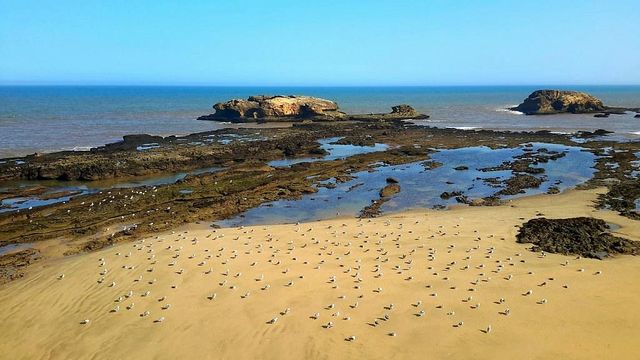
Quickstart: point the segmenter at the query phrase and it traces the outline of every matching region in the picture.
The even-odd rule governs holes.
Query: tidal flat
[[[367,217],[416,209],[445,209],[455,206],[500,206],[518,197],[545,193],[550,196],[575,188],[607,187],[607,192],[599,195],[595,208],[610,209],[632,219],[638,219],[637,202],[640,196],[637,178],[640,142],[608,140],[605,132],[565,134],[429,128],[400,121],[304,123],[285,128],[263,128],[225,129],[180,137],[126,136],[123,141],[80,152],[62,152],[7,159],[0,166],[2,208],[0,212],[0,246],[31,242],[39,262],[44,257],[38,244],[47,242],[47,250],[54,246],[56,256],[92,251],[188,223],[207,224],[212,227],[283,223],[328,219],[336,216]],[[380,196],[388,181],[396,182],[399,190],[392,196]],[[18,277],[25,272],[16,268],[3,269],[4,281]]]

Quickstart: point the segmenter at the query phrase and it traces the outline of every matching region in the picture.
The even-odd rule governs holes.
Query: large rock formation
[[[338,110],[338,105],[334,102],[329,100],[307,96],[251,96],[247,100],[235,99],[225,102],[215,104],[213,108],[217,111],[213,114],[199,117],[198,120],[212,120],[241,122],[264,121],[277,121],[299,119],[312,119],[335,120],[346,119],[346,114]]]
[[[589,113],[602,112],[608,109],[603,102],[595,97],[588,94],[574,91],[546,90],[537,90],[532,93],[519,105],[510,109],[530,115],[556,114],[559,113]]]
[[[198,117],[199,120],[208,120],[238,122],[271,121],[295,121],[306,120],[329,121],[352,120],[358,121],[383,120],[426,119],[428,115],[421,114],[407,104],[393,106],[391,113],[379,114],[362,114],[348,115],[338,109],[338,105],[332,101],[320,98],[305,96],[287,95],[289,96],[251,96],[246,100],[234,99],[226,102],[218,103],[212,107],[217,111],[213,114]]]

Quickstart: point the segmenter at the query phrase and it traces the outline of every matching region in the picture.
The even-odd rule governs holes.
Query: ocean
[[[392,105],[406,103],[431,116],[428,120],[416,122],[422,125],[471,129],[480,128],[506,130],[547,130],[559,132],[570,132],[581,130],[607,129],[626,137],[640,138],[640,119],[634,119],[634,114],[614,115],[608,118],[595,118],[591,115],[567,115],[525,116],[504,109],[519,103],[533,90],[544,88],[568,89],[588,92],[612,106],[640,106],[640,86],[508,86],[472,87],[206,87],[75,86],[0,86],[0,157],[20,156],[36,152],[46,152],[62,150],[82,150],[120,140],[123,135],[141,133],[162,135],[183,134],[218,129],[228,125],[214,122],[195,120],[198,116],[213,112],[212,105],[217,102],[259,94],[302,94],[322,97],[337,101],[343,111],[350,113],[388,112]]]

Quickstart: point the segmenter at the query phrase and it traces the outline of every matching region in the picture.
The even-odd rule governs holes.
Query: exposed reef
[[[602,259],[612,254],[637,254],[640,249],[640,242],[633,241],[615,236],[608,232],[609,228],[608,224],[600,219],[585,217],[563,219],[555,219],[539,218],[530,220],[523,225],[517,235],[517,243],[533,243],[532,250],[569,255],[580,255],[585,257]]]
[[[123,141],[86,151],[49,153],[13,159],[0,164],[0,179],[11,180],[0,195],[7,199],[22,196],[61,196],[69,193],[55,192],[34,183],[28,187],[13,187],[9,184],[27,180],[49,179],[66,180],[128,180],[131,176],[193,170],[211,167],[220,168],[217,172],[194,173],[177,182],[154,186],[112,189],[74,196],[67,200],[47,205],[0,213],[0,246],[19,243],[28,243],[65,237],[63,254],[91,251],[123,241],[127,241],[192,222],[210,222],[230,218],[259,205],[279,200],[292,200],[317,191],[322,183],[343,182],[353,178],[353,174],[380,166],[416,163],[428,171],[444,165],[430,157],[439,151],[472,146],[486,146],[493,149],[521,147],[526,150],[533,143],[551,143],[582,147],[597,156],[595,177],[581,187],[606,186],[610,192],[601,194],[597,206],[615,210],[632,219],[640,219],[636,205],[640,195],[638,180],[639,142],[618,142],[606,139],[606,132],[582,134],[587,141],[576,144],[574,136],[547,132],[507,132],[483,130],[469,131],[418,126],[402,121],[377,121],[298,123],[286,128],[225,129],[179,137],[127,136]],[[489,206],[502,204],[501,195],[515,194],[532,187],[540,186],[539,177],[545,174],[538,164],[562,158],[566,153],[533,148],[496,167],[476,170],[504,170],[510,172],[499,178],[485,180],[496,190],[494,194],[481,199],[473,198],[462,188],[443,189],[442,199],[451,199],[474,206]],[[318,140],[340,136],[336,143],[369,146],[376,143],[389,145],[386,150],[325,161],[299,163],[288,167],[270,167],[269,161],[286,158],[309,158],[325,154]],[[394,195],[399,175],[375,190],[385,189],[370,210],[380,209],[384,199],[396,199],[405,194]],[[476,169],[476,163],[466,162],[470,169]],[[351,191],[361,186],[354,184]]]
[[[390,113],[372,114],[362,114],[350,115],[349,118],[351,120],[363,121],[372,120],[402,120],[413,119],[417,120],[422,119],[428,119],[429,115],[422,114],[417,111],[409,105],[405,104],[400,105],[392,106],[392,110]]]
[[[338,104],[333,101],[315,97],[294,95],[262,96],[251,96],[247,100],[235,99],[215,104],[213,108],[217,111],[213,114],[201,116],[197,120],[208,120],[242,123],[247,122],[280,122],[309,120],[316,121],[341,121],[350,120],[354,121],[375,120],[389,120],[424,119],[429,117],[419,113],[410,106],[405,104],[393,106],[391,113],[383,114],[361,114],[349,115],[339,110]]]
[[[585,93],[574,91],[552,90],[537,90],[530,94],[522,103],[515,107],[510,108],[510,110],[518,111],[528,115],[542,115],[564,113],[571,113],[575,114],[584,113],[600,113],[597,117],[608,117],[609,114],[619,114],[632,109],[613,107],[606,106],[601,100],[591,95]]]

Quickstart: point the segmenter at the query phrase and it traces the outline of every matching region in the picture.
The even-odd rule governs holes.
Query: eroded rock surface
[[[335,120],[346,119],[347,115],[339,110],[337,103],[325,99],[307,96],[301,96],[293,95],[283,96],[280,95],[276,96],[251,96],[247,100],[235,99],[225,102],[217,103],[212,107],[217,111],[213,114],[199,117],[198,120],[216,120],[240,122],[269,121],[321,118],[328,120]]]
[[[370,114],[362,114],[350,115],[349,118],[351,120],[361,121],[372,120],[397,120],[420,119],[427,119],[430,117],[428,115],[422,114],[409,105],[405,104],[400,105],[392,106],[392,110],[390,113]]]
[[[558,219],[539,218],[530,220],[523,225],[517,236],[517,243],[530,243],[534,245],[532,250],[569,255],[579,255],[592,258],[602,258],[610,254],[637,254],[640,249],[640,242],[633,241],[615,236],[607,232],[609,228],[608,224],[600,219],[585,217]]]
[[[602,101],[595,97],[588,94],[574,91],[548,90],[537,90],[532,93],[519,105],[510,109],[530,115],[554,114],[561,113],[592,113],[605,111],[607,108]]]

